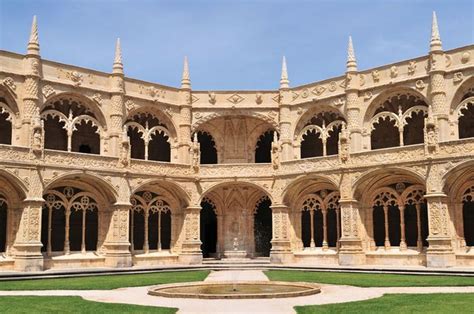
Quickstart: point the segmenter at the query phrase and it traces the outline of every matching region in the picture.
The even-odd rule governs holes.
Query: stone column
[[[111,92],[111,105],[109,110],[110,118],[110,128],[109,133],[110,137],[109,154],[112,156],[119,156],[123,129],[122,128],[124,121],[125,112],[124,99],[125,90],[124,87],[124,76],[121,51],[120,40],[117,39],[112,75],[110,76]]]
[[[179,262],[186,264],[198,264],[202,262],[202,256],[200,234],[200,216],[201,206],[197,205],[189,206],[185,209],[184,226],[185,238],[182,245],[182,251],[179,257]]]
[[[116,204],[112,206],[106,239],[104,246],[106,249],[106,266],[113,267],[128,267],[132,266],[132,256],[130,250],[129,233],[130,209],[131,205],[125,203],[123,204]]]
[[[293,259],[293,255],[291,251],[291,243],[289,235],[290,222],[289,217],[289,209],[286,205],[282,204],[275,204],[271,206],[272,212],[272,238],[271,242],[272,246],[270,255],[270,259],[272,263],[290,263]]]
[[[360,108],[361,106],[358,95],[360,86],[360,78],[357,69],[357,64],[354,50],[351,37],[349,37],[348,52],[348,56],[346,66],[346,73],[345,86],[346,100],[347,122],[347,128],[350,134],[350,152],[362,151],[362,128],[360,124]]]
[[[365,264],[365,254],[362,247],[361,233],[359,229],[359,210],[357,201],[349,199],[344,200],[342,199],[339,201],[341,214],[341,224],[342,234],[339,242],[340,246],[339,253],[339,265],[358,265]]]
[[[431,38],[430,45],[429,76],[430,74],[429,91],[429,96],[434,115],[438,124],[440,141],[448,140],[450,135],[449,126],[449,115],[450,107],[447,101],[445,87],[445,80],[444,76],[446,71],[446,57],[443,50],[437,22],[436,14],[433,13],[432,33]]]
[[[427,198],[429,229],[429,234],[428,238],[429,246],[426,254],[428,267],[446,267],[455,266],[456,260],[452,246],[450,231],[450,220],[446,195],[442,193],[430,193],[425,195],[426,200]]]
[[[180,163],[188,164],[191,163],[191,156],[190,152],[191,144],[191,128],[192,118],[191,95],[191,90],[180,90],[180,98],[182,99],[182,103],[180,107],[180,116],[179,133],[178,154],[179,158],[178,159]]]
[[[15,255],[14,269],[17,271],[43,271],[43,257],[41,251],[42,246],[41,239],[41,226],[42,206],[45,200],[39,199],[26,199],[22,205],[20,216],[20,221],[14,245]]]
[[[22,130],[21,134],[24,136],[21,141],[24,146],[31,146],[32,133],[31,126],[31,117],[40,110],[39,95],[41,72],[41,62],[38,29],[36,17],[34,15],[30,37],[27,48],[27,53],[24,58],[24,73],[25,77],[24,84],[22,124]]]

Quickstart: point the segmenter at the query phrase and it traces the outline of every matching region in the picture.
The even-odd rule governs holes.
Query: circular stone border
[[[154,296],[158,296],[170,298],[182,298],[205,299],[256,299],[260,298],[264,299],[273,298],[287,298],[305,296],[317,294],[321,292],[320,286],[314,284],[302,282],[262,281],[239,281],[234,284],[239,285],[254,285],[284,286],[299,287],[303,290],[297,291],[269,293],[236,294],[216,294],[194,293],[185,293],[167,292],[166,289],[173,288],[199,286],[211,286],[230,285],[234,283],[230,282],[205,282],[201,282],[166,284],[150,287],[148,290],[148,294]]]

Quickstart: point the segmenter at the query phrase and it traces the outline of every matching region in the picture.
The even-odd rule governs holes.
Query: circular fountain
[[[320,287],[316,285],[308,283],[293,282],[259,281],[240,281],[236,282],[202,282],[188,283],[168,284],[155,286],[148,289],[149,295],[173,298],[188,298],[211,299],[238,299],[261,298],[285,298],[312,295],[320,292]]]

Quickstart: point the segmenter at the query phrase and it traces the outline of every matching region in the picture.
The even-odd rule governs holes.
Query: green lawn
[[[295,308],[298,314],[321,313],[364,313],[382,313],[386,314],[391,313],[447,313],[454,311],[457,313],[472,313],[474,308],[474,293],[454,293],[452,294],[388,294],[379,298],[363,301],[352,302],[337,304],[302,306],[296,306]]]
[[[422,275],[383,274],[352,273],[336,272],[319,272],[288,270],[270,270],[264,272],[270,280],[277,281],[294,281],[311,282],[327,284],[348,285],[363,287],[402,287],[406,286],[410,287],[421,286],[474,286],[474,277],[448,276]]]
[[[105,303],[89,301],[85,300],[78,296],[68,297],[31,296],[10,296],[6,297],[0,297],[0,306],[1,312],[6,313],[79,313],[148,313],[171,314],[178,312],[176,308],[170,308],[143,306],[135,305],[121,304]]]
[[[125,287],[131,287],[180,282],[203,281],[208,275],[210,271],[204,270],[197,271],[186,271],[168,272],[150,273],[123,275],[115,275],[97,276],[69,278],[51,279],[24,280],[6,281],[0,281],[0,290],[107,290]]]

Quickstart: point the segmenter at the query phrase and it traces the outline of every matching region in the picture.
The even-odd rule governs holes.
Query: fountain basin
[[[188,298],[211,299],[239,299],[262,298],[284,298],[304,296],[316,294],[320,292],[320,287],[316,285],[308,283],[294,282],[258,281],[239,281],[234,283],[230,282],[200,282],[188,283],[168,284],[155,286],[148,289],[149,295],[173,298]]]

